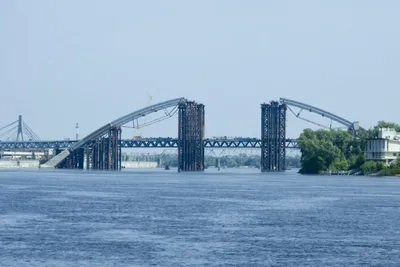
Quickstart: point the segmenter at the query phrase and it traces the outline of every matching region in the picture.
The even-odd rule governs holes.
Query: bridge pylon
[[[205,118],[204,105],[191,101],[187,101],[179,104],[178,119],[178,171],[204,171],[205,168],[204,163],[204,150]]]
[[[0,140],[7,142],[14,142],[35,141],[39,141],[40,139],[27,124],[23,121],[22,116],[23,115],[19,115],[17,120],[9,124],[2,127],[0,127]]]
[[[261,104],[261,172],[285,171],[286,151],[285,153],[286,143],[286,112],[287,106],[276,101],[272,101],[268,104]]]

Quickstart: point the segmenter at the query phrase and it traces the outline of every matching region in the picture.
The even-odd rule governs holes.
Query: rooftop
[[[378,137],[383,139],[394,140],[400,140],[400,132],[397,132],[395,129],[391,128],[380,128],[379,130]]]

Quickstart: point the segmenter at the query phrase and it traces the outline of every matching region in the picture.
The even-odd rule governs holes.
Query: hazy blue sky
[[[155,102],[182,96],[206,104],[206,136],[260,136],[260,103],[285,97],[315,105],[352,120],[359,120],[362,126],[369,127],[381,119],[399,122],[400,76],[400,1],[337,0],[331,1],[285,0],[267,1],[204,0],[198,1],[104,1],[2,0],[0,4],[0,73],[1,109],[0,126],[12,121],[21,113],[25,120],[42,139],[57,139],[74,136],[76,121],[81,124],[81,134],[86,134],[116,118],[146,105],[148,92],[152,94]],[[145,136],[177,136],[176,118],[144,130]],[[311,125],[289,115],[288,122],[288,136],[297,136],[303,128]]]

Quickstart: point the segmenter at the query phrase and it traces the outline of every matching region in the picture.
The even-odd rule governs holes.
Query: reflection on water
[[[254,170],[195,173],[179,173],[171,171],[125,171],[118,173],[104,172],[42,171],[16,171],[0,172],[0,266],[364,266],[368,265],[397,266],[400,262],[400,179],[333,176],[329,177],[300,176],[294,173],[262,174]]]

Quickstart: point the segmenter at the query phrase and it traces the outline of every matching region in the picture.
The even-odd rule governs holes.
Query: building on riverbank
[[[390,128],[379,128],[378,138],[369,140],[367,141],[366,150],[365,149],[366,155],[366,160],[383,161],[388,165],[395,161],[400,155],[400,133],[395,130]]]

